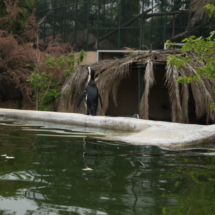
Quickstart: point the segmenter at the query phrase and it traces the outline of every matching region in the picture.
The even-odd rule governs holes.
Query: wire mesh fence
[[[92,50],[119,50],[128,47],[136,49],[163,49],[165,41],[170,39],[175,42],[181,42],[182,38],[191,35],[207,35],[208,29],[205,24],[205,20],[201,19],[193,22],[194,19],[191,13],[188,13],[189,5],[188,0],[137,0],[51,0],[36,0],[36,14],[38,19],[46,17],[45,22],[41,24],[42,34],[39,36],[45,40],[48,38],[57,38],[64,42],[68,42],[72,44],[77,52],[82,49],[87,51]]]

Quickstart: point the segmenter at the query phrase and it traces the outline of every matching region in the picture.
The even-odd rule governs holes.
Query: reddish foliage
[[[13,1],[9,0],[5,0],[4,2],[6,6],[6,10],[8,14],[7,16],[1,18],[0,20],[0,24],[4,24],[6,28],[8,26],[12,23],[12,21],[16,19],[18,14],[20,11],[20,9],[18,5],[19,1],[17,0]]]
[[[18,94],[32,102],[32,90],[28,82],[26,81],[30,75],[34,71],[41,72],[49,72],[42,63],[46,61],[46,54],[50,54],[55,57],[57,57],[63,54],[66,55],[74,51],[71,45],[66,43],[60,43],[58,39],[53,40],[50,36],[45,42],[42,40],[38,40],[39,24],[45,19],[37,21],[33,12],[28,19],[25,31],[22,36],[18,36],[6,31],[5,29],[0,29],[0,95],[0,99],[2,99],[2,94],[8,93],[7,98],[11,98],[11,95],[14,95],[13,100]],[[7,17],[0,18],[0,23],[11,23],[7,21],[16,18],[16,14],[19,9],[18,4],[18,0],[13,1],[7,0],[5,2],[8,14]],[[57,69],[53,71],[54,75],[60,79],[63,75],[63,71]],[[14,92],[15,89],[18,92]],[[4,91],[7,89],[7,92]]]

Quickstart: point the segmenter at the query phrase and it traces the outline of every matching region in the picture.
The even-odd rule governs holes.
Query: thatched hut
[[[215,96],[212,90],[212,82],[206,78],[202,79],[202,83],[193,82],[190,84],[179,84],[176,80],[178,76],[185,76],[197,73],[191,63],[177,71],[173,66],[166,66],[166,60],[168,55],[172,54],[177,55],[181,55],[180,50],[165,50],[156,52],[137,52],[129,54],[122,59],[104,60],[91,64],[96,73],[96,80],[103,102],[103,108],[99,107],[98,115],[119,116],[131,116],[137,112],[142,119],[147,119],[187,123],[199,123],[204,119],[203,123],[213,123],[215,118],[215,112],[210,109],[210,101],[215,101]],[[58,111],[67,112],[86,113],[86,109],[84,101],[79,109],[76,106],[78,98],[86,86],[87,78],[87,73],[86,66],[80,66],[67,80],[64,85],[58,105]]]

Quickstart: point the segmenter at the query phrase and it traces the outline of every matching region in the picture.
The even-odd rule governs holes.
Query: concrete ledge
[[[215,140],[215,125],[206,126],[198,125],[185,124],[165,122],[145,120],[136,119],[124,117],[87,116],[82,114],[68,113],[55,112],[37,111],[21,110],[11,109],[0,109],[0,116],[8,118],[20,119],[27,120],[32,120],[40,122],[50,122],[60,124],[64,124],[74,129],[77,125],[79,131],[81,129],[82,131],[87,132],[91,131],[100,135],[105,135],[103,139],[122,141],[133,144],[151,145],[155,145],[165,147],[181,147],[195,144],[199,143],[203,143]]]

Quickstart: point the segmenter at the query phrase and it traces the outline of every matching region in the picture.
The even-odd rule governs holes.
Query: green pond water
[[[1,119],[0,124],[0,215],[53,215],[58,214],[67,215],[71,214],[90,215],[161,215],[167,214],[174,215],[185,215],[189,214],[198,215],[215,215],[215,148],[213,143],[180,150],[163,149],[153,146],[138,146],[117,142],[112,142],[99,139],[87,138],[81,133],[62,126],[44,126],[16,121]]]

